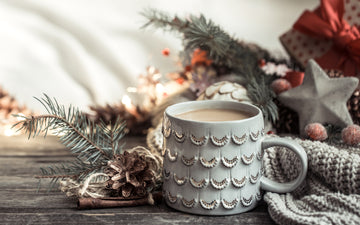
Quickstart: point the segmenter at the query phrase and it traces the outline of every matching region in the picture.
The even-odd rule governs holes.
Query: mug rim
[[[204,124],[227,124],[250,121],[260,116],[262,117],[262,113],[260,109],[256,106],[249,103],[225,100],[203,100],[199,101],[188,101],[174,104],[166,108],[164,114],[168,117],[174,120],[191,123]],[[179,118],[174,115],[177,114],[193,111],[200,109],[213,109],[209,105],[215,106],[219,109],[223,108],[218,106],[228,106],[232,105],[232,107],[226,107],[222,109],[230,109],[245,112],[243,111],[250,113],[251,116],[249,118],[237,120],[219,121],[202,121]],[[244,110],[238,110],[233,106],[236,105],[241,106],[247,108]],[[196,104],[198,108],[186,110],[190,106]]]

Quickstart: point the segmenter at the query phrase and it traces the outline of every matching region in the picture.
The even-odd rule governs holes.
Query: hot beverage
[[[200,110],[195,110],[182,113],[176,115],[174,116],[183,119],[196,121],[207,122],[229,121],[242,120],[251,117],[249,113],[237,110],[225,109],[198,109]]]

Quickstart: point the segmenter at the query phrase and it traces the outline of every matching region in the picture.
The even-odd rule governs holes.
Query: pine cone
[[[282,133],[299,134],[299,118],[297,113],[284,105],[276,99],[274,101],[278,108],[279,117],[278,121],[274,124],[273,124],[275,128],[277,133]]]
[[[139,155],[136,151],[130,152],[126,151],[122,154],[116,155],[114,160],[108,162],[108,166],[105,170],[105,173],[109,175],[110,179],[107,182],[107,188],[112,190],[112,196],[122,196],[127,198],[134,197],[143,197],[147,195],[149,190],[151,190],[155,185],[155,180],[153,172],[149,168],[148,163],[143,155],[139,156]]]
[[[352,118],[354,123],[359,125],[360,123],[360,90],[359,85],[355,90],[350,98],[347,102],[347,107],[350,114]],[[344,75],[342,71],[336,70],[325,70],[329,77],[334,78],[339,78],[344,77]]]
[[[354,92],[350,99],[349,99],[347,103],[347,107],[352,117],[354,123],[360,125],[360,90],[358,86]]]
[[[90,106],[90,109],[95,113],[92,119],[97,123],[100,121],[104,121],[105,123],[109,123],[113,121],[116,121],[117,116],[121,115],[123,116],[125,112],[125,107],[124,109],[123,105],[114,105],[112,106],[108,104],[104,105],[106,106]]]
[[[88,114],[87,116],[96,123],[102,121],[106,124],[115,124],[118,117],[126,121],[126,123],[129,134],[136,135],[141,135],[146,134],[148,128],[151,127],[151,121],[147,117],[144,112],[137,108],[138,113],[143,116],[144,120],[140,121],[136,119],[136,117],[128,112],[125,108],[123,104],[111,105],[108,104],[104,106],[90,106],[90,109],[94,112],[93,115]]]

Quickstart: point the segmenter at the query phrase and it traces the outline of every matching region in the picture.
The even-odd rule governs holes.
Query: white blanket
[[[144,8],[151,7],[182,15],[189,13],[202,13],[224,27],[229,32],[239,38],[257,43],[268,49],[281,49],[277,36],[289,29],[305,8],[312,8],[319,3],[315,0],[298,1],[292,0],[274,0],[242,1],[236,0],[218,1],[204,0],[198,1],[186,0],[176,1],[162,0],[140,1],[92,0],[64,0],[60,1],[50,0],[0,0],[0,86],[7,90],[23,104],[36,111],[41,111],[42,106],[31,97],[35,96],[39,97],[44,93],[57,98],[61,103],[67,104],[71,103],[85,110],[91,105],[119,102],[125,93],[128,86],[137,86],[137,76],[145,72],[146,66],[153,65],[157,67],[164,73],[180,69],[176,65],[176,54],[182,49],[180,39],[172,34],[165,34],[161,31],[139,30],[146,20],[139,14]],[[170,48],[171,52],[170,57],[161,56],[161,50],[166,47]]]

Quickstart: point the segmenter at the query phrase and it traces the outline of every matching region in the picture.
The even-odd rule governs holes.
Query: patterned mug
[[[307,157],[305,152],[299,144],[290,140],[276,137],[264,137],[264,126],[263,115],[259,108],[249,104],[229,101],[190,101],[169,106],[165,111],[162,129],[164,140],[163,152],[164,156],[164,166],[163,173],[164,179],[163,192],[167,205],[175,209],[185,212],[204,215],[230,215],[245,212],[254,208],[262,197],[261,190],[283,193],[292,191],[299,186],[306,176],[307,166]],[[284,146],[297,154],[301,161],[302,168],[297,178],[289,183],[278,183],[263,176],[262,157],[265,149],[274,146]],[[249,118],[231,121],[209,122],[203,122],[178,118],[176,115],[183,113],[201,109],[215,109],[240,110],[249,114]]]

